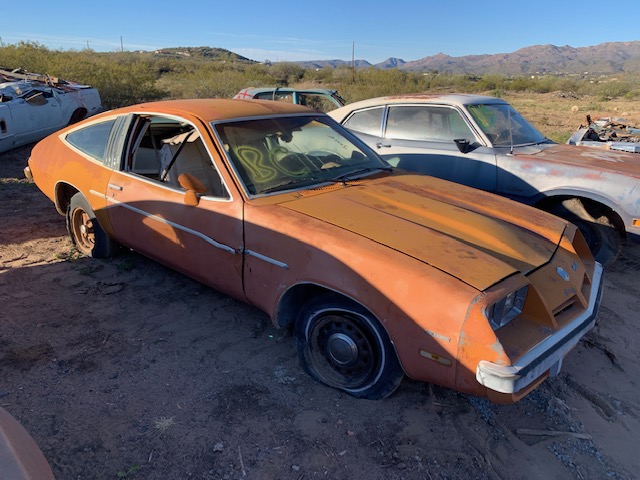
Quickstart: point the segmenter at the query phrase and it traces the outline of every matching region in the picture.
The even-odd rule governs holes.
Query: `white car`
[[[28,73],[21,71],[9,71],[0,69],[0,153],[24,145],[35,142],[64,127],[99,112],[101,108],[101,100],[98,92],[95,88],[43,75]]]
[[[506,101],[493,97],[465,94],[407,94],[369,99],[349,104],[327,113],[333,118],[355,134],[394,167],[433,176],[505,196],[562,217],[579,227],[596,260],[603,264],[612,263],[618,255],[625,239],[640,240],[640,165],[636,154],[568,145],[559,145],[546,138]]]

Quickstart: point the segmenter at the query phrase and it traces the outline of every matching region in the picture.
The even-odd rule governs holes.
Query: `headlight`
[[[528,285],[513,292],[489,307],[486,312],[487,317],[494,331],[502,327],[510,322],[522,312],[525,302],[528,290]]]

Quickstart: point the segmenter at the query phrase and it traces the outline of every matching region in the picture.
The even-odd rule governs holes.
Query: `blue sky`
[[[113,0],[109,2],[57,2],[36,0],[28,2],[3,2],[0,37],[3,45],[32,40],[53,49],[111,51],[120,50],[122,44],[125,50],[153,50],[165,47],[204,46],[224,48],[257,61],[277,61],[351,59],[353,44],[356,58],[378,63],[391,56],[411,61],[441,52],[453,56],[512,52],[527,46],[545,44],[577,47],[595,45],[606,42],[639,40],[640,11],[631,4],[611,4],[590,0],[558,1],[540,0],[533,2],[516,0],[495,2],[488,1],[372,0],[357,2],[346,0],[257,2],[253,0],[216,2],[199,0],[177,1]]]

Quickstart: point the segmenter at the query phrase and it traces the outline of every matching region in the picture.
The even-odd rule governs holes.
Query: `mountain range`
[[[392,57],[374,65],[365,60],[354,60],[355,68],[363,68],[396,69],[417,72],[433,72],[459,74],[476,74],[497,73],[507,75],[542,74],[585,74],[608,74],[640,72],[640,41],[631,41],[627,42],[610,42],[588,47],[580,47],[545,45],[530,46],[508,53],[477,55],[454,57],[441,53],[412,61]],[[352,62],[343,60],[293,61],[304,68],[317,69],[327,67],[335,68],[343,65],[351,66]]]

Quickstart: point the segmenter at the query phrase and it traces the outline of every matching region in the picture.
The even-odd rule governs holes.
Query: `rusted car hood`
[[[585,167],[598,171],[617,172],[640,178],[640,156],[636,154],[581,146],[558,144],[552,144],[551,146],[515,148],[516,158],[523,160],[543,160],[555,163]]]
[[[430,177],[409,175],[394,175],[389,177],[346,186],[338,185],[315,193],[305,192],[300,199],[280,204],[281,206],[304,214],[371,239],[450,274],[479,290],[483,290],[518,271],[526,273],[549,261],[554,252],[566,225],[564,221],[538,211],[493,195]]]

